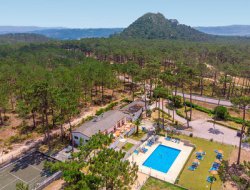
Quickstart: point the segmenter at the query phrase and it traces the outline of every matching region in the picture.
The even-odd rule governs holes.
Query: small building
[[[128,114],[129,115],[132,122],[133,122],[140,118],[140,117],[142,113],[145,109],[145,102],[144,102],[140,100],[136,100],[138,101],[134,101],[131,103],[122,108],[121,111],[123,111],[123,112]]]
[[[87,143],[91,137],[99,132],[103,133],[104,134],[113,134],[120,128],[126,124],[129,120],[129,115],[119,110],[112,110],[106,112],[101,115],[94,118],[94,119],[83,124],[72,132],[73,139],[73,143],[77,145],[80,145],[80,141],[83,144]]]

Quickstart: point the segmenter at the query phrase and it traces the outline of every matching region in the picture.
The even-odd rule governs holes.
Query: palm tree
[[[237,164],[241,163],[240,162],[241,150],[242,139],[245,132],[246,124],[246,119],[245,121],[246,113],[246,109],[248,105],[249,107],[250,103],[250,97],[248,96],[240,96],[242,97],[238,97],[231,99],[231,101],[234,105],[239,106],[239,108],[243,110],[243,119],[241,131],[240,136],[239,149],[238,153]]]
[[[138,120],[134,121],[134,125],[136,126],[136,135],[138,135],[139,131],[139,127],[141,124],[141,120],[140,119],[136,119]]]

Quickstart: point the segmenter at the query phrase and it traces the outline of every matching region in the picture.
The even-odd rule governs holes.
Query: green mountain
[[[0,35],[0,44],[7,44],[24,43],[38,43],[47,42],[51,40],[51,39],[45,36],[38,34],[21,33],[17,33],[15,34],[8,34]]]
[[[176,20],[172,19],[167,19],[160,13],[155,14],[153,13],[147,13],[138,19],[122,32],[119,36],[123,38],[132,38],[153,39],[169,39],[186,40],[201,41],[205,41],[210,39],[214,37],[196,30],[189,26],[181,24]]]

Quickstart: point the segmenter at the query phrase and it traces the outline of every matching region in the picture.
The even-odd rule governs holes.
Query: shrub
[[[121,100],[121,102],[130,103],[134,101],[127,99],[129,98],[125,98]]]
[[[227,119],[228,115],[229,117],[228,109],[226,107],[222,106],[217,106],[216,108],[215,106],[214,113],[215,113],[215,117],[223,120]]]
[[[173,106],[176,108],[181,108],[183,105],[182,101],[182,97],[178,95],[177,96],[173,96],[170,98],[173,103]]]
[[[147,116],[151,117],[152,113],[153,112],[149,109],[147,110],[146,111]]]
[[[105,112],[110,110],[114,108],[118,103],[119,102],[112,102],[114,103],[110,103],[107,107],[103,108],[100,108],[100,109],[96,111],[96,116],[98,116]]]
[[[102,108],[96,111],[96,115],[98,116],[105,112],[106,111]]]

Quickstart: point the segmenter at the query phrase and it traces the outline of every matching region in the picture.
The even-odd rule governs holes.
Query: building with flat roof
[[[83,124],[72,132],[73,140],[74,144],[80,145],[80,138],[82,142],[84,145],[91,137],[99,132],[103,133],[104,134],[112,134],[116,132],[116,130],[126,124],[129,119],[129,115],[118,110],[112,110],[104,113],[99,116],[97,116],[93,119]]]
[[[142,113],[145,109],[145,102],[144,102],[140,100],[136,100],[122,108],[121,111],[122,111],[126,113],[130,116],[131,121],[133,122],[140,118],[140,117]]]
[[[80,145],[80,143],[84,144],[88,142],[91,137],[99,132],[103,133],[104,134],[111,134],[116,138],[122,136],[128,136],[134,133],[135,129],[134,125],[130,122],[133,122],[139,118],[145,108],[145,103],[141,101],[138,100],[131,103],[119,110],[114,110],[108,111],[96,117],[90,121],[84,123],[79,127],[72,132],[73,142],[74,145]]]

